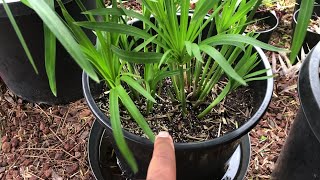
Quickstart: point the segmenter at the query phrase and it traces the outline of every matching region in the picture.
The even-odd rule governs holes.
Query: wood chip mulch
[[[290,127],[296,115],[297,111],[299,107],[299,101],[296,86],[297,77],[292,78],[286,77],[277,77],[275,83],[274,92],[272,100],[267,111],[265,115],[258,125],[250,132],[251,148],[251,159],[249,169],[247,175],[247,179],[270,179],[270,176],[275,166],[276,161],[287,136],[289,133]]]
[[[277,54],[268,52],[267,54],[272,65],[275,75],[276,73],[273,97],[268,109],[265,115],[257,126],[250,132],[251,148],[251,159],[249,168],[247,174],[246,179],[270,179],[270,176],[275,166],[278,157],[286,138],[289,133],[290,127],[295,117],[300,105],[297,90],[297,83],[299,64],[295,66],[288,65],[286,62],[287,58],[287,54]],[[276,46],[289,49],[290,47],[292,35],[292,17],[294,6],[292,1],[285,2],[288,6],[283,8],[281,7],[274,9],[280,19],[279,25],[273,34],[269,43]]]
[[[87,158],[87,139],[93,119],[90,111],[83,100],[78,101],[65,106],[46,106],[25,102],[14,95],[0,82],[1,89],[0,94],[0,131],[2,136],[1,141],[2,145],[0,155],[0,179],[10,180],[11,179],[17,180],[22,179],[52,179],[56,180],[69,179],[93,179],[91,173]]]

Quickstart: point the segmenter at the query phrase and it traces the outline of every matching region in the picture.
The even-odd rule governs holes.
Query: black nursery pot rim
[[[299,9],[295,11],[293,15],[293,20],[296,25],[297,23],[297,16],[300,10],[301,9]],[[314,34],[319,34],[314,32],[310,30],[309,29],[309,28],[307,28],[307,31]],[[315,7],[320,8],[320,4],[318,5],[314,5],[314,8],[317,8]],[[315,12],[311,13],[314,14],[314,13]],[[314,16],[313,14],[312,17]]]
[[[273,12],[267,11],[269,12],[261,11],[259,12],[255,12],[258,13],[262,13],[271,14],[276,21],[276,25],[275,23],[272,28],[262,31],[257,31],[254,33],[266,33],[272,31],[278,27],[279,23],[279,19],[275,13]],[[272,18],[271,16],[270,18]]]
[[[271,100],[273,89],[273,78],[270,78],[264,81],[267,81],[266,92],[263,100],[261,104],[255,113],[247,122],[237,129],[224,135],[220,137],[205,141],[200,142],[180,143],[174,143],[175,149],[177,150],[184,149],[182,150],[193,149],[200,149],[214,146],[227,143],[248,133],[258,122],[265,112]],[[110,125],[108,117],[99,109],[92,96],[90,90],[90,86],[89,77],[84,71],[82,78],[83,89],[85,98],[89,107],[100,123],[105,127],[112,129],[111,125]],[[146,145],[146,146],[153,147],[153,143],[148,139],[142,137],[131,133],[127,131],[123,130],[125,138],[129,139],[135,142]],[[266,72],[267,76],[272,76],[272,72],[271,67],[267,58],[261,48],[255,47],[256,50],[260,56],[265,67],[268,71]]]

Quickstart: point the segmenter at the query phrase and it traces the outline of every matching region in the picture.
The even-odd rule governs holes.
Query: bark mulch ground
[[[93,179],[91,173],[88,163],[87,156],[87,138],[94,118],[83,100],[78,101],[65,106],[46,106],[25,102],[14,95],[0,82],[1,89],[0,94],[0,119],[1,124],[0,129],[2,137],[1,140],[2,145],[0,155],[0,179],[4,179],[8,180],[13,179],[53,179],[57,180],[68,179]]]
[[[6,88],[4,84],[0,81],[0,128],[1,136],[0,169],[0,179],[52,179],[56,180],[65,179],[93,179],[89,166],[87,158],[87,141],[90,128],[94,119],[84,100],[80,100],[70,104],[62,106],[47,106],[30,103],[24,101],[14,95]],[[250,132],[252,151],[250,166],[247,175],[246,179],[269,179],[282,146],[288,134],[291,124],[295,117],[299,104],[296,86],[297,76],[296,67],[285,66],[285,55],[280,56],[277,54],[268,53],[273,66],[273,69],[278,76],[275,79],[274,93],[268,111],[258,125]],[[293,6],[289,8],[278,7],[277,14],[282,16],[280,26],[274,34],[271,43],[282,47],[289,47],[290,41],[291,19]]]
[[[292,123],[296,115],[297,111],[299,107],[299,101],[296,86],[297,77],[289,78],[291,77],[278,77],[275,81],[275,85],[274,90],[273,97],[268,109],[265,115],[258,125],[250,132],[251,148],[251,159],[249,169],[247,175],[247,179],[270,179],[270,174],[271,174],[282,147],[288,134]]]
[[[275,164],[290,129],[290,127],[295,117],[299,107],[299,101],[297,91],[297,84],[298,70],[301,63],[297,63],[297,65],[292,66],[287,63],[288,59],[286,54],[277,54],[268,52],[267,54],[272,65],[273,71],[276,75],[275,80],[273,98],[265,115],[257,126],[250,132],[251,144],[251,159],[249,169],[246,178],[249,179],[269,179],[273,169],[275,168]],[[288,0],[283,3],[284,6],[275,6],[273,7],[280,19],[279,26],[273,34],[269,43],[279,47],[290,48],[292,29],[291,23],[294,6],[294,1]]]

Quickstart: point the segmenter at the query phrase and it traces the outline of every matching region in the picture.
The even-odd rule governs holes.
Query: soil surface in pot
[[[168,80],[164,84],[163,89],[156,98],[157,102],[150,114],[143,114],[153,132],[156,134],[161,131],[168,131],[172,136],[175,142],[185,143],[190,142],[203,141],[216,138],[221,136],[236,129],[245,123],[251,116],[253,109],[253,90],[247,87],[242,87],[232,92],[207,115],[202,119],[198,119],[196,116],[202,112],[217,96],[214,90],[207,98],[207,101],[202,103],[198,108],[193,109],[189,100],[187,109],[188,109],[187,115],[184,119],[181,112],[179,101],[178,103],[175,99],[172,99],[168,92],[170,88],[170,80]],[[146,137],[142,130],[138,125],[131,117],[127,111],[122,108],[121,113],[122,126],[128,131],[134,134]],[[104,92],[96,101],[100,109],[109,117],[108,106],[108,94]],[[146,102],[144,98],[139,98],[135,103],[140,111],[140,112],[145,113],[146,111]],[[220,88],[223,87],[223,84],[219,84]],[[218,87],[215,88],[219,91]]]
[[[259,32],[268,30],[272,28],[269,24],[265,23],[265,20],[268,18],[271,18],[269,17],[265,17],[267,18],[260,19],[255,19],[251,20],[254,22],[250,24],[246,27],[246,32]]]
[[[310,30],[310,31],[315,33],[320,34],[320,17],[316,16],[318,17],[314,17],[313,19],[310,19],[310,24],[309,22],[308,30]]]

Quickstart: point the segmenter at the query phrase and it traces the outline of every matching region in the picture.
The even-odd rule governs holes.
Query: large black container
[[[44,55],[44,45],[43,24],[40,18],[36,15],[34,11],[23,5],[20,1],[9,3],[18,25],[20,28],[33,57],[36,65],[39,71],[39,75],[37,75],[28,60],[26,55],[5,13],[2,4],[0,0],[0,76],[8,87],[11,90],[17,95],[31,102],[50,104],[62,104],[82,98],[81,77],[82,71],[69,55],[59,42],[57,40],[56,77],[58,98],[51,93],[45,68]],[[63,0],[67,9],[74,18],[78,20],[84,20],[84,16],[82,14],[75,1],[69,0]],[[83,2],[88,9],[95,8],[95,0],[83,0]],[[87,33],[90,39],[94,40],[94,34],[88,31]],[[61,14],[59,10],[56,10]]]
[[[248,133],[258,122],[266,110],[271,99],[273,87],[273,79],[272,78],[262,81],[256,81],[249,86],[255,90],[254,96],[255,102],[255,111],[252,117],[244,125],[233,131],[221,137],[202,142],[192,143],[175,143],[177,166],[177,178],[185,180],[190,179],[199,179],[203,180],[210,179],[221,179],[226,170],[227,162],[236,149],[240,142],[241,137]],[[133,177],[138,178],[145,178],[147,170],[153,151],[153,144],[149,140],[125,131],[124,130],[124,135],[129,146],[133,152],[139,167],[139,172]],[[85,74],[83,74],[83,85],[84,95],[89,106],[99,122],[106,128],[106,132],[108,136],[112,137],[112,128],[108,118],[97,106],[94,99],[91,94],[92,86],[96,86],[95,82],[90,84],[89,77]],[[263,52],[260,48],[256,48],[262,60],[258,68],[264,68],[271,69],[269,64],[268,60]],[[117,154],[124,172],[129,177],[133,176],[120,154]],[[266,73],[270,76],[272,74],[271,70]],[[113,147],[117,150],[116,146]]]
[[[306,58],[301,68],[299,76],[298,88],[301,107],[293,124],[288,137],[282,150],[275,169],[272,175],[273,179],[284,180],[297,180],[304,179],[309,180],[316,179],[320,179],[320,123],[319,119],[320,111],[320,80],[319,76],[320,60],[320,44],[318,44]]]
[[[306,53],[309,52],[309,48],[311,50],[320,40],[320,34],[313,32],[309,30],[307,30],[306,36],[303,43],[303,47]],[[312,19],[316,19],[320,14],[320,5],[315,5],[314,8],[313,12]],[[295,27],[297,23],[297,19],[299,14],[300,9],[298,9],[298,10],[294,12],[293,19],[293,27]],[[309,21],[309,19],[306,19],[306,21]]]
[[[279,20],[275,13],[273,13],[269,11],[259,11],[261,12],[256,12],[253,18],[254,19],[262,19],[263,23],[269,25],[270,27],[271,28],[263,31],[258,31],[255,33],[259,34],[258,38],[257,39],[263,42],[268,43],[270,39],[272,34],[277,27],[279,23]],[[263,19],[264,18],[266,19]]]

